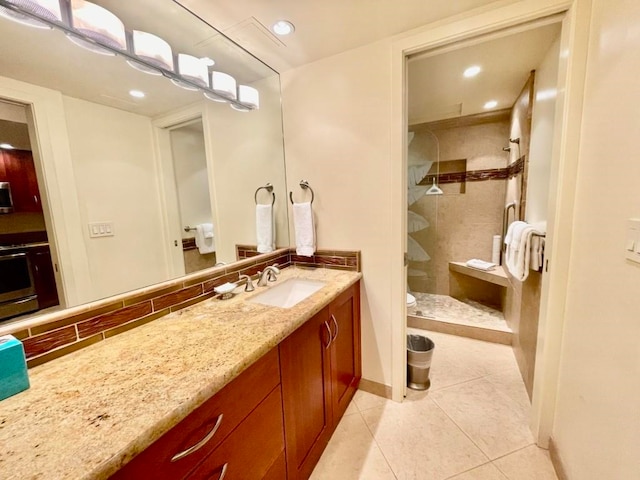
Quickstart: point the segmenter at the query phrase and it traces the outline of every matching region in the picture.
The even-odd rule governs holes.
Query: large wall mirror
[[[86,24],[96,12],[85,11],[71,28],[81,28],[100,42],[85,41],[62,28],[32,28],[8,18],[16,1],[0,1],[0,145],[0,192],[3,180],[12,187],[13,205],[0,215],[0,258],[35,243],[49,247],[60,308],[74,306],[168,280],[222,262],[228,264],[236,260],[236,244],[256,245],[256,203],[273,204],[275,248],[289,245],[279,74],[172,0],[96,1],[67,0],[36,2],[61,7],[63,20],[75,9],[103,7],[120,20],[126,31],[126,46],[121,55],[98,47],[113,36],[107,26],[94,35]],[[162,61],[159,53],[149,54],[147,40],[136,31],[160,37],[171,49],[172,66],[149,70],[148,64]],[[33,173],[21,172],[21,159],[30,153]],[[220,72],[218,88],[212,87],[212,72]],[[206,76],[205,88],[192,88]],[[132,55],[146,60],[137,65]],[[179,77],[165,73],[170,67]],[[271,184],[273,191],[258,188]],[[11,301],[0,295],[0,304]],[[237,83],[229,88],[229,76]],[[200,235],[198,248],[192,243]],[[212,90],[220,95],[203,95]]]

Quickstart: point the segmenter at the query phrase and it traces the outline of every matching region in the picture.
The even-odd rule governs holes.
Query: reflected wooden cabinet
[[[0,181],[6,181],[10,183],[15,213],[34,212],[42,212],[42,208],[40,198],[34,160],[31,152],[24,150],[0,150]]]
[[[299,328],[280,344],[281,380],[284,413],[288,480],[307,479],[313,470],[356,390],[361,376],[359,282],[345,291],[332,303]]]

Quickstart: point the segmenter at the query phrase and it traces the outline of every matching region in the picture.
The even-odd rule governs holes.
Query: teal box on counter
[[[29,388],[29,382],[24,350],[22,343],[11,335],[0,337],[0,401]]]

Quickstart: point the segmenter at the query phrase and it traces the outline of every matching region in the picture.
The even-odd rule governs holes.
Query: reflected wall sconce
[[[33,27],[55,29],[63,31],[71,41],[96,53],[121,56],[135,69],[151,74],[164,76],[180,87],[190,90],[203,92],[207,99],[229,103],[231,107],[239,111],[249,111],[259,109],[259,91],[252,87],[241,85],[236,87],[236,80],[231,76],[222,72],[209,72],[210,61],[182,53],[174,57],[171,46],[161,38],[150,33],[134,30],[130,32],[126,30],[124,23],[115,15],[105,8],[85,0],[0,0],[0,15],[13,21]]]

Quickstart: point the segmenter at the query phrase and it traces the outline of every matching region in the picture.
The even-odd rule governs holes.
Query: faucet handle
[[[241,281],[246,278],[245,292],[250,292],[255,290],[251,277],[248,275],[243,274],[239,274],[239,280]]]

